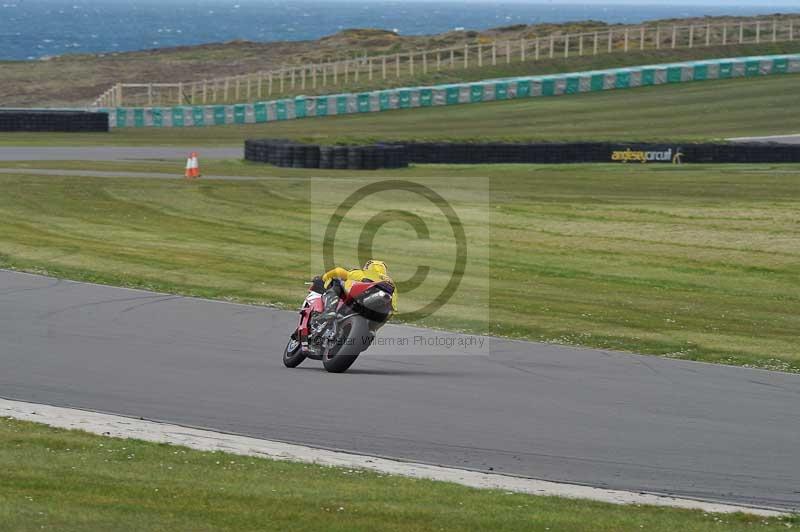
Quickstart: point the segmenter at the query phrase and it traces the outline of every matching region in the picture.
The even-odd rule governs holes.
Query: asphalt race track
[[[190,148],[150,147],[102,147],[0,147],[0,161],[29,161],[62,160],[109,161],[179,159],[183,159],[192,151],[198,151],[201,160],[206,159],[243,159],[243,147],[211,148],[205,148],[201,150],[194,150]]]
[[[800,376],[534,343],[492,340],[490,356],[449,355],[446,348],[427,349],[424,356],[409,354],[409,348],[381,346],[361,358],[347,375],[326,374],[318,361],[308,361],[296,370],[285,369],[280,359],[285,340],[294,325],[295,313],[64,281],[0,270],[0,396],[156,419],[286,441],[479,470],[490,470],[546,479],[796,510],[800,509]],[[384,328],[383,337],[433,337],[437,333],[402,326]]]

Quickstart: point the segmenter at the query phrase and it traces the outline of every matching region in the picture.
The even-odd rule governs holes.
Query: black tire
[[[355,361],[360,353],[370,345],[363,340],[369,337],[369,324],[367,320],[360,316],[355,316],[343,323],[342,327],[349,327],[349,330],[344,328],[336,353],[329,353],[323,356],[323,365],[328,372],[335,373],[341,373],[346,371]]]
[[[298,366],[307,358],[306,354],[302,352],[301,343],[297,340],[291,338],[284,349],[283,360],[284,365],[288,368],[294,368]]]

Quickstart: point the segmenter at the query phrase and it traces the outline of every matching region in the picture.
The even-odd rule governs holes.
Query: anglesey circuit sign
[[[633,150],[630,148],[623,150],[616,150],[612,152],[611,157],[612,161],[625,163],[630,162],[638,162],[642,163],[655,162],[660,162],[678,164],[682,163],[683,154],[680,147],[674,149],[670,148],[663,150],[648,151],[642,150]]]

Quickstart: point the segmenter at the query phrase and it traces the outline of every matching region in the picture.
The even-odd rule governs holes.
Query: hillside
[[[67,55],[36,61],[0,61],[0,106],[84,106],[116,82],[174,83],[247,73],[289,65],[415,50],[421,50],[497,40],[513,40],[615,26],[596,21],[560,24],[517,25],[480,31],[457,31],[425,36],[402,36],[389,31],[370,29],[351,29],[313,41],[290,41],[259,43],[240,41],[122,53]],[[470,80],[496,76],[524,73],[540,73],[626,65],[652,61],[678,60],[717,55],[741,55],[747,53],[780,53],[800,50],[799,42],[724,47],[720,50],[697,48],[693,50],[662,50],[652,53],[631,54],[579,59],[541,61],[429,74],[413,78],[420,83]],[[709,17],[701,19],[672,19],[647,22],[651,24],[699,24],[738,20],[728,17]],[[402,79],[379,84],[384,85],[409,81]],[[359,88],[372,88],[364,83]]]

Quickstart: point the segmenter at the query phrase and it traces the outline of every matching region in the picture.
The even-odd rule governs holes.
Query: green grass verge
[[[615,166],[610,164],[549,166],[439,166],[357,175],[413,177],[432,184],[469,176],[490,176],[490,198],[478,184],[461,188],[453,204],[464,211],[467,227],[488,227],[487,235],[472,244],[489,255],[489,309],[454,300],[454,312],[443,311],[422,324],[498,335],[800,372],[800,351],[795,336],[800,327],[800,231],[797,226],[800,165]],[[265,176],[257,181],[176,181],[121,178],[89,178],[0,175],[0,262],[2,266],[110,284],[292,307],[302,298],[309,271],[309,176],[329,175],[332,187],[354,187],[347,172],[290,170],[237,162],[214,162],[209,173]],[[401,280],[417,268],[408,244],[417,238],[409,231],[391,231],[379,238],[380,250]],[[164,171],[166,163],[96,163],[105,169]],[[465,286],[481,286],[487,279],[467,274]],[[481,210],[471,217],[472,205],[490,206],[488,221]],[[396,207],[413,210],[418,206],[400,201]]]
[[[43,146],[127,145],[202,146],[241,145],[246,138],[265,137],[299,139],[324,143],[355,143],[397,139],[438,140],[661,140],[696,141],[741,136],[797,133],[800,120],[800,75],[793,75],[709,81],[678,85],[658,86],[556,97],[534,98],[498,102],[316,118],[238,126],[174,129],[120,129],[107,134],[41,133],[0,133],[0,146],[38,145]]]
[[[782,530],[800,524],[797,517],[763,518],[741,514],[723,515],[656,507],[627,506],[472,489],[453,484],[388,476],[369,472],[267,460],[220,453],[201,452],[175,446],[99,436],[77,431],[67,431],[0,417],[0,523],[7,532],[51,530],[88,531],[169,531],[244,530],[353,531],[491,530],[496,531],[529,530],[611,531],[630,530],[672,531],[676,530],[709,531]]]

